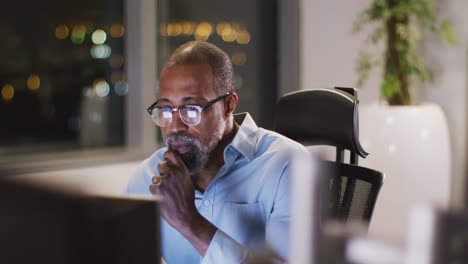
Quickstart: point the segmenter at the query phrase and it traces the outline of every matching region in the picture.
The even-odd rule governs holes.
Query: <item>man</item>
[[[289,220],[289,189],[290,177],[288,169],[290,152],[308,153],[303,146],[278,134],[258,127],[248,114],[233,115],[239,100],[234,88],[232,63],[226,53],[215,46],[206,42],[192,41],[178,48],[165,64],[161,73],[158,100],[147,109],[156,124],[160,126],[162,135],[167,147],[160,149],[140,165],[128,184],[127,192],[159,195],[162,199],[161,205],[162,225],[162,245],[163,257],[167,263],[246,263],[256,250],[270,249],[281,258],[287,259]]]

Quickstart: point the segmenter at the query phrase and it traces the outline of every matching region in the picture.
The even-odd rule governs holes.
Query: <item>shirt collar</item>
[[[234,138],[227,148],[232,147],[246,157],[249,161],[253,159],[254,154],[257,141],[258,133],[258,127],[255,122],[252,118],[249,113],[242,113],[236,114],[234,116],[236,123],[241,124]]]

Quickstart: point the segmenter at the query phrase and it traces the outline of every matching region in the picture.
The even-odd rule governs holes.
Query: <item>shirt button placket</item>
[[[214,200],[214,196],[215,184],[212,184],[206,191],[203,198],[202,204],[201,208],[202,207],[204,212],[204,216],[211,222],[213,222],[213,212]]]
[[[212,216],[213,218],[213,205],[212,200],[208,199],[204,199],[202,203],[202,209],[204,217],[211,222],[213,221]]]

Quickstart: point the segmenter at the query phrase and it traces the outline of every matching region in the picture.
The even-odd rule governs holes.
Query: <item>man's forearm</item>
[[[198,215],[196,219],[194,219],[181,227],[176,229],[187,239],[198,252],[202,257],[204,257],[212,239],[218,229],[211,223],[201,215]]]

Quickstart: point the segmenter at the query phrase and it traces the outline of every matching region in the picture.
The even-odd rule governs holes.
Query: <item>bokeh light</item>
[[[72,43],[76,44],[80,44],[84,42],[85,38],[86,31],[86,27],[82,24],[78,24],[74,26],[72,30],[71,37]]]
[[[248,44],[250,42],[251,38],[250,33],[246,30],[242,30],[238,32],[236,38],[237,43],[242,44]]]
[[[235,41],[237,35],[237,31],[229,24],[225,26],[221,33],[222,39],[227,42],[231,42]]]
[[[105,31],[100,29],[94,31],[91,37],[93,43],[97,45],[99,45],[105,43],[106,39],[107,39],[107,35]]]
[[[208,39],[211,34],[213,30],[213,29],[210,23],[206,22],[201,22],[203,23],[198,24],[195,30],[195,38],[196,40],[205,41]]]
[[[39,76],[35,74],[31,74],[27,79],[27,86],[29,90],[34,91],[38,90],[40,86],[40,78]]]
[[[234,78],[235,84],[235,86],[236,90],[240,90],[242,88],[244,80],[242,76],[237,74],[236,73]]]
[[[95,95],[94,91],[92,87],[86,86],[88,87],[84,87],[82,91],[82,95],[86,97],[93,97]]]
[[[167,24],[167,35],[173,37],[179,36],[182,32],[182,26],[178,23],[171,23]]]
[[[125,33],[125,29],[123,25],[121,24],[113,24],[110,29],[110,35],[114,38],[119,38],[123,37],[124,33]]]
[[[105,44],[101,44],[103,45],[96,45],[91,48],[90,53],[91,57],[97,59],[105,59],[110,57],[111,55],[111,47]]]
[[[229,26],[230,28],[230,24],[226,22],[219,22],[216,27],[216,30],[217,34],[221,36],[224,29]]]
[[[93,112],[89,112],[88,117],[90,121],[94,123],[101,124],[103,119],[102,113],[97,112],[95,111],[91,111]]]
[[[93,85],[96,95],[100,97],[104,97],[108,95],[110,90],[110,86],[109,85],[106,81],[102,79],[99,79],[95,81]]]
[[[114,86],[114,92],[119,96],[125,96],[128,92],[128,86],[127,82],[123,81],[118,81],[120,82],[116,82]]]
[[[123,66],[124,61],[124,57],[122,55],[118,54],[114,54],[110,57],[109,62],[110,66],[113,68],[119,68]]]
[[[247,56],[245,52],[241,51],[239,52],[234,52],[231,56],[232,63],[235,65],[243,65],[245,64],[247,60]]]
[[[160,33],[161,34],[159,35],[164,37],[168,35],[167,32],[167,25],[165,23],[161,23],[163,24],[160,24],[159,29]]]
[[[10,84],[6,84],[2,87],[1,91],[2,99],[5,101],[11,101],[14,97],[14,87]]]
[[[62,25],[58,25],[55,30],[55,35],[57,39],[66,39],[68,37],[69,31],[68,26],[61,24]]]
[[[190,35],[194,34],[196,26],[196,24],[192,22],[185,22],[183,23],[182,24],[182,34],[185,35]]]

